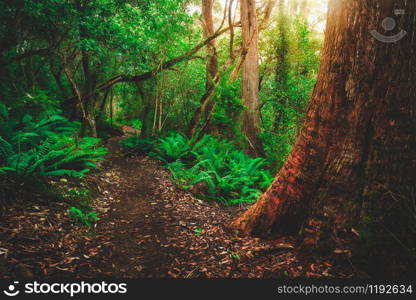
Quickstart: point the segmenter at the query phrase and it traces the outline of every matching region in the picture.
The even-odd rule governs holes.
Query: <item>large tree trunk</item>
[[[242,96],[246,109],[243,115],[243,131],[248,141],[248,150],[255,155],[261,155],[263,152],[260,138],[258,136],[260,128],[260,109],[258,93],[259,91],[259,79],[258,34],[258,30],[256,10],[256,0],[241,0],[240,6],[241,10],[242,38],[242,46],[247,52],[242,69]]]
[[[314,90],[303,128],[291,154],[271,186],[253,206],[231,224],[232,228],[246,234],[264,235],[273,230],[297,232],[300,228],[304,229],[304,242],[309,245],[328,245],[329,237],[358,228],[372,228],[374,238],[381,240],[387,237],[386,232],[390,232],[403,244],[414,246],[414,237],[409,241],[409,231],[403,228],[416,219],[410,220],[415,188],[414,176],[416,168],[415,102],[416,96],[416,1],[370,0],[330,0],[328,20],[322,61],[317,84]],[[395,43],[386,43],[373,38],[370,31],[374,29],[390,37],[402,29],[407,31],[407,35]],[[383,30],[382,21],[392,16],[396,19],[397,25],[394,31]],[[394,16],[394,8],[405,9],[406,15]],[[401,206],[403,211],[398,218],[396,213]],[[365,232],[359,232],[362,239]]]

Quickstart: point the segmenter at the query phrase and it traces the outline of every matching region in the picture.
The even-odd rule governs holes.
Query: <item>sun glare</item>
[[[319,32],[324,32],[325,30],[326,24],[327,0],[308,0],[309,11],[308,14],[308,20],[310,24],[313,29]],[[200,5],[193,4],[188,6],[188,10],[190,15],[192,15],[196,13],[201,14],[201,9]],[[226,4],[229,3],[229,0],[217,0],[220,4],[222,9],[220,10],[222,11]],[[257,2],[260,7],[260,4],[266,0],[262,0]],[[234,4],[235,6],[237,2],[235,0]],[[222,14],[217,17],[221,18]],[[294,0],[287,0],[292,1]]]

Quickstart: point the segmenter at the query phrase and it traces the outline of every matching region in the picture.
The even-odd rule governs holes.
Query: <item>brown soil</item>
[[[335,253],[322,257],[311,256],[301,257],[296,249],[294,237],[281,237],[265,241],[253,238],[240,238],[225,231],[224,225],[239,212],[239,208],[230,208],[214,203],[207,203],[176,187],[169,173],[158,162],[147,157],[127,157],[121,153],[117,137],[108,142],[110,153],[98,173],[92,175],[85,184],[98,195],[93,204],[101,219],[91,228],[76,224],[68,216],[66,204],[34,200],[30,202],[18,201],[7,205],[0,220],[0,277],[22,276],[27,277],[67,277],[90,278],[102,277],[159,278],[173,277],[188,278],[200,277],[217,278],[256,277],[342,277],[357,276],[348,258],[348,251]],[[64,185],[71,186],[70,181]]]

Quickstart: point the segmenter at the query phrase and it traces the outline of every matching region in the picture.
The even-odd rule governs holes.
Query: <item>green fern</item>
[[[69,215],[74,219],[80,222],[89,227],[91,227],[96,221],[100,220],[97,213],[92,211],[88,212],[80,208],[73,206],[69,208]]]
[[[179,133],[172,133],[166,137],[159,139],[155,145],[153,156],[162,161],[166,163],[170,163],[178,160],[179,159],[185,159],[190,156],[191,150],[191,144],[189,140],[183,135]]]
[[[0,138],[0,158],[1,158],[5,159],[13,154],[13,150],[12,145],[1,137]]]
[[[0,161],[2,165],[0,168],[0,175],[10,174],[22,179],[50,176],[54,176],[61,177],[65,176],[72,177],[83,177],[92,168],[96,167],[95,162],[103,159],[107,149],[98,146],[100,140],[95,138],[84,138],[78,141],[73,135],[76,126],[65,118],[59,115],[46,116],[36,121],[31,115],[25,115],[20,122],[12,119],[9,114],[5,113],[4,105],[0,109],[0,117],[6,120],[8,125],[2,128],[0,139]]]
[[[156,143],[156,150],[155,157],[166,163],[166,167],[170,170],[175,181],[184,189],[191,189],[197,184],[202,183],[206,191],[205,197],[209,199],[221,201],[228,205],[231,205],[243,202],[251,202],[256,200],[261,194],[264,189],[268,187],[273,179],[272,173],[265,169],[266,164],[266,160],[262,158],[251,158],[238,149],[229,141],[220,140],[212,136],[207,135],[203,136],[201,140],[195,143],[190,141],[180,134],[170,134],[170,136],[159,139]]]

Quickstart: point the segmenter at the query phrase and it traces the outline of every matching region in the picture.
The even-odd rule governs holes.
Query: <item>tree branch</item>
[[[176,57],[162,63],[156,67],[144,73],[137,75],[130,75],[120,74],[112,77],[105,82],[100,84],[96,86],[95,91],[88,95],[83,96],[90,97],[96,94],[100,91],[105,90],[118,83],[123,82],[138,82],[146,80],[154,77],[158,73],[163,70],[170,68],[175,65],[179,63],[195,59],[199,59],[199,56],[192,56],[195,54],[201,49],[207,45],[221,35],[231,29],[228,27],[223,29],[219,30],[211,36],[198,44],[191,49],[183,55]],[[78,98],[76,95],[64,101],[66,102],[71,101]],[[237,24],[233,26],[239,26]]]
[[[36,56],[42,56],[50,54],[54,50],[58,48],[64,39],[68,31],[67,31],[60,37],[58,41],[46,48],[39,49],[33,50],[29,50],[6,61],[1,62],[0,65],[3,67],[8,65],[11,63],[19,61],[29,57]]]

